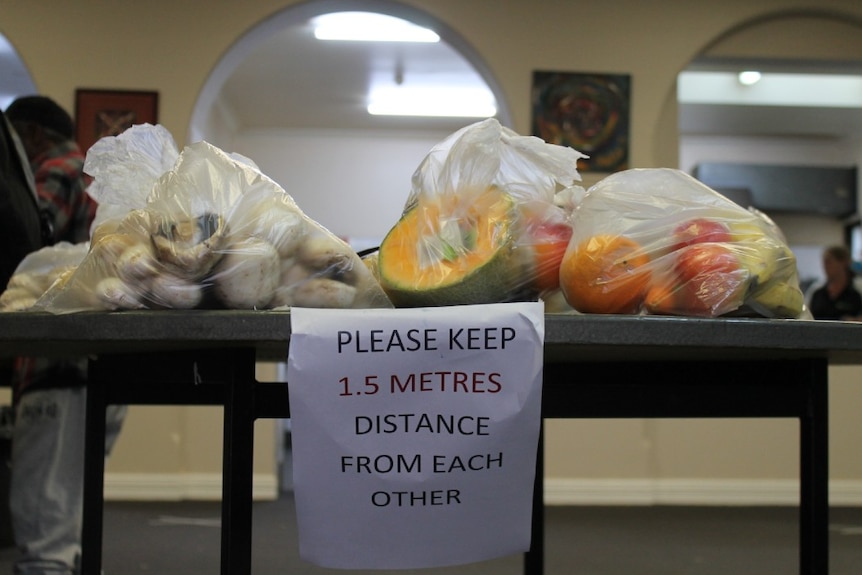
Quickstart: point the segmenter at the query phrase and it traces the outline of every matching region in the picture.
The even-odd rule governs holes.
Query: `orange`
[[[565,256],[560,269],[560,285],[567,302],[576,310],[587,313],[634,313],[639,311],[651,277],[649,267],[650,257],[636,241],[621,235],[601,234],[585,239]]]
[[[644,307],[648,313],[661,315],[675,315],[683,313],[679,300],[680,299],[679,288],[671,283],[662,282],[652,284],[647,291],[644,300]]]
[[[662,315],[705,316],[711,315],[708,303],[701,300],[696,290],[696,284],[689,282],[680,283],[681,279],[674,281],[665,281],[653,282],[647,291],[644,300],[644,308],[649,314]]]

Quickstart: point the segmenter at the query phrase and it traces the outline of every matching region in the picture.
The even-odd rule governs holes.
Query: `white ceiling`
[[[707,103],[679,103],[679,125],[681,134],[740,135],[765,136],[792,136],[835,139],[858,138],[862,128],[862,93],[856,95],[856,106],[774,105],[717,104],[718,97]],[[702,59],[691,63],[688,70],[700,72],[735,72],[754,69],[766,73],[807,75],[817,85],[817,79],[830,74],[841,76],[862,74],[862,65],[853,63],[841,63],[812,60],[808,61],[733,59]],[[746,101],[744,96],[738,100]]]
[[[451,131],[472,122],[478,118],[407,118],[372,116],[367,111],[369,89],[376,83],[394,83],[399,76],[405,85],[423,83],[466,86],[487,84],[471,64],[447,43],[419,43],[322,41],[314,38],[311,24],[289,26],[261,42],[225,81],[221,93],[222,104],[231,112],[240,129],[277,128],[334,128],[351,130],[372,129],[427,129]]]

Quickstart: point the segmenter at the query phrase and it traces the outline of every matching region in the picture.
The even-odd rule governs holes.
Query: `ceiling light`
[[[678,102],[685,104],[707,104],[763,106],[833,107],[862,108],[862,75],[820,74],[763,73],[755,86],[740,86],[739,74],[730,72],[686,71],[678,75]]]
[[[377,88],[371,93],[367,110],[369,114],[376,115],[449,117],[463,117],[486,118],[495,116],[497,112],[495,100],[492,93],[484,89],[431,86],[427,87],[415,86],[386,86]]]
[[[381,14],[365,12],[339,12],[321,15],[313,19],[315,38],[323,40],[361,41],[398,42],[418,42],[431,43],[440,41],[440,37],[430,29],[421,27],[399,18]]]
[[[749,71],[743,71],[739,73],[738,78],[739,83],[746,86],[750,86],[756,84],[761,78],[761,72],[755,71],[747,70]]]

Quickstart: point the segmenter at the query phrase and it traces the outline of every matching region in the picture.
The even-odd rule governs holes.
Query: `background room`
[[[534,70],[631,74],[631,167],[678,167],[690,173],[706,163],[825,167],[854,170],[860,161],[858,108],[746,102],[742,105],[706,98],[686,100],[687,74],[758,68],[767,86],[769,72],[856,75],[862,66],[862,9],[852,0],[794,4],[779,0],[756,3],[733,0],[719,7],[680,1],[664,2],[660,10],[632,1],[584,8],[573,3],[507,1],[489,17],[487,7],[456,1],[252,0],[239,10],[229,2],[215,2],[203,14],[189,2],[169,3],[130,19],[124,9],[88,2],[40,8],[7,5],[0,33],[7,42],[0,84],[5,97],[36,91],[50,94],[73,110],[76,88],[145,89],[159,92],[159,118],[181,145],[201,139],[251,158],[290,193],[308,215],[361,248],[376,243],[399,216],[409,192],[412,172],[433,144],[474,119],[370,117],[365,104],[371,78],[407,83],[418,77],[476,85],[492,96],[500,122],[523,134],[530,133],[531,81]],[[793,421],[624,421],[550,421],[546,441],[546,500],[551,504],[795,504],[798,445],[785,440]],[[106,496],[117,499],[217,499],[220,495],[220,412],[211,408],[134,406],[107,469]],[[819,249],[843,241],[857,224],[856,179],[851,190],[838,191],[852,208],[824,214],[822,197],[837,190],[809,189],[804,208],[755,203],[777,222],[797,255],[802,276],[811,281],[819,275]],[[856,451],[862,436],[853,406],[859,404],[858,369],[834,368],[832,380],[832,503],[858,506],[862,501],[862,465]],[[436,30],[441,41],[433,44],[342,45],[313,38],[312,17],[346,9],[386,13]],[[282,484],[284,423],[263,420],[257,424],[255,495],[260,499],[276,498]],[[31,32],[38,29],[68,46],[76,58],[61,60]],[[262,377],[279,377],[278,365],[260,365]],[[597,182],[604,173],[584,172],[584,186]],[[79,35],[81,30],[100,30],[100,34]]]

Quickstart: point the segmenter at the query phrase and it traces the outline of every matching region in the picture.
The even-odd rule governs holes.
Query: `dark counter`
[[[693,318],[649,316],[558,314],[546,314],[545,354],[548,361],[561,362],[655,360],[689,358],[694,359],[772,359],[827,358],[830,364],[862,364],[862,323],[828,321],[739,318]],[[119,352],[163,351],[188,349],[254,347],[260,360],[274,361],[285,360],[291,332],[289,311],[180,310],[146,311],[92,312],[56,315],[42,312],[0,313],[0,357],[18,355],[76,356]]]

